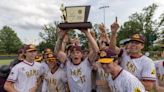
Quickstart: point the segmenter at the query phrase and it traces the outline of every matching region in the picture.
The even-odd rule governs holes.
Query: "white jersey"
[[[157,77],[158,78],[157,81],[159,85],[164,87],[164,60],[159,60],[155,62],[156,71]]]
[[[49,68],[46,62],[45,61],[41,61],[42,71],[44,75],[49,69]]]
[[[88,60],[88,58],[84,59],[79,65],[75,65],[69,60],[67,60],[66,64],[66,68],[68,81],[69,87],[71,92],[91,92],[91,68],[90,64]]]
[[[122,55],[120,63],[121,63],[121,67],[126,70],[130,72],[134,75],[140,80],[156,80],[155,66],[152,60],[146,56],[144,55],[138,58],[131,59],[131,58],[126,52],[125,50]]]
[[[15,82],[14,83],[14,88],[19,92],[29,92],[30,89],[35,85],[37,80],[41,74],[41,64],[37,62],[34,62],[30,63],[26,61],[23,61],[21,62],[12,68],[12,69],[7,79],[7,81]]]
[[[127,71],[122,69],[119,74],[118,76],[113,79],[112,76],[109,76],[108,79],[108,84],[112,92],[145,92],[145,89],[141,82],[133,75]]]
[[[65,92],[67,80],[66,73],[60,68],[58,68],[56,72],[52,74],[50,70],[46,73],[44,77],[44,81],[43,86],[44,84],[43,88],[44,87],[42,90],[42,92],[48,92],[46,91],[51,92]]]

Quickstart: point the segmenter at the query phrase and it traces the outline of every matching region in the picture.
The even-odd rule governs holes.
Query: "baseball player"
[[[157,80],[156,82],[157,84],[156,83],[157,89],[156,87],[157,91],[158,92],[163,92],[164,90],[164,60],[159,60],[155,62],[156,72],[157,76]]]
[[[101,50],[99,55],[100,57],[101,58],[97,61],[100,62],[102,64],[102,68],[103,68],[105,72],[109,74],[108,76],[108,80],[109,86],[112,92],[145,92],[145,89],[141,82],[133,75],[127,71],[122,69],[118,64],[118,59],[117,55],[113,51],[109,49],[104,49],[106,50]]]
[[[36,84],[37,80],[41,74],[41,64],[37,62],[34,62],[35,57],[37,53],[36,47],[34,45],[30,44],[24,47],[25,53],[24,52],[25,56],[25,59],[21,62],[12,68],[12,69],[8,77],[6,82],[5,83],[4,88],[9,92],[35,92]]]
[[[145,87],[145,89],[149,91],[150,90],[153,88],[153,84],[154,84],[156,79],[155,66],[152,60],[148,57],[144,55],[143,55],[141,51],[144,47],[145,40],[143,36],[139,34],[135,34],[130,37],[129,46],[129,52],[128,52],[124,49],[122,49],[122,50],[117,47],[116,46],[116,34],[119,27],[118,22],[117,24],[117,20],[116,18],[116,22],[114,22],[111,26],[112,33],[110,41],[110,45],[109,47],[113,49],[117,54],[120,54],[121,58],[121,66],[126,70],[130,72],[134,75],[142,82]]]
[[[97,56],[97,52],[98,54],[99,49],[96,42],[88,30],[82,30],[82,32],[84,32],[88,40],[91,44],[93,51],[89,53],[88,57],[84,58],[83,57],[83,53],[81,47],[76,45],[72,46],[71,45],[70,52],[70,56],[66,61],[66,66],[65,64],[67,75],[69,87],[71,92],[91,92],[91,67],[90,62],[95,61],[95,60]],[[64,30],[60,30],[59,35],[60,35],[58,39],[57,43],[58,47],[57,45],[56,49],[58,53],[61,49],[61,45],[64,37],[66,33],[66,31]]]
[[[52,53],[48,54],[47,53],[47,57],[46,61],[49,67],[49,71],[44,74],[44,80],[43,85],[42,92],[48,92],[46,91],[51,92],[66,92],[67,84],[67,80],[66,73],[61,69],[57,63],[57,59],[56,55],[55,55]]]

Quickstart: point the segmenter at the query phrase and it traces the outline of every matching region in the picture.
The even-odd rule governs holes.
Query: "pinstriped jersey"
[[[91,92],[91,68],[90,64],[88,60],[88,58],[84,59],[79,65],[75,65],[69,60],[67,60],[66,64],[66,68],[68,81],[69,87],[71,92]]]
[[[50,69],[47,73],[46,73],[44,77],[44,81],[45,83],[42,83],[45,85],[46,83],[46,87],[48,87],[43,89],[48,89],[41,92],[48,92],[46,91],[51,92],[65,92],[66,84],[67,80],[66,73],[60,68],[59,67],[55,73],[51,73]]]
[[[11,81],[14,82],[14,88],[19,92],[29,92],[30,89],[35,85],[37,80],[40,76],[42,72],[41,71],[41,64],[37,62],[34,62],[30,63],[26,61],[23,61],[21,62],[12,68],[12,69],[7,79],[7,81]]]
[[[141,82],[133,75],[127,71],[122,69],[117,77],[113,79],[111,75],[109,75],[108,80],[108,84],[112,92],[145,92],[145,89]]]
[[[126,55],[128,54],[124,51],[121,58],[121,62],[119,63],[121,63],[121,67],[124,67],[122,68],[130,72],[134,75],[140,80],[144,80],[142,79],[149,80],[156,80],[155,66],[152,60],[146,56],[144,56],[144,55],[138,58],[131,59],[129,55]]]
[[[164,87],[164,60],[159,60],[155,62],[156,71],[157,77],[157,81],[159,85]]]

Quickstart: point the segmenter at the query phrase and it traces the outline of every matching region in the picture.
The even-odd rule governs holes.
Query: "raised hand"
[[[58,32],[58,36],[60,37],[64,37],[67,33],[67,31],[62,29],[61,28]]]
[[[119,28],[119,24],[117,22],[117,18],[116,16],[115,22],[111,25],[111,29],[112,33],[117,33],[117,31]]]
[[[105,29],[106,29],[104,24],[103,23],[99,25],[100,34],[101,33],[105,33]]]

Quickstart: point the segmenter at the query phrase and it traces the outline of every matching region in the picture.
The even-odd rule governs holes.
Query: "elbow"
[[[7,92],[7,89],[9,89],[9,84],[6,82],[5,81],[4,88]]]
[[[4,89],[7,91],[9,91],[12,87],[13,86],[12,82],[10,82],[6,81],[4,85]]]

